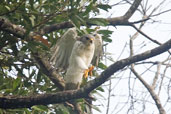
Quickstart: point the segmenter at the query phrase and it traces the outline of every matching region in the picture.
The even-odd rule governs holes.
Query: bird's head
[[[96,33],[95,33],[92,35],[96,38],[94,39],[101,39],[101,35],[100,35]]]
[[[80,41],[81,41],[86,45],[92,45],[90,44],[94,43],[94,39],[95,39],[93,35],[87,34],[83,35],[80,39]]]

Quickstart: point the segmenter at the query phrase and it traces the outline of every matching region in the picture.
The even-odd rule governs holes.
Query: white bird
[[[52,49],[52,52],[54,52],[50,60],[54,66],[59,70],[57,71],[66,71],[65,77],[64,78],[66,85],[65,89],[78,89],[82,81],[82,78],[85,72],[86,76],[87,75],[90,64],[97,65],[99,60],[99,56],[101,55],[102,49],[102,39],[100,35],[94,34],[96,35],[86,34],[81,37],[77,37],[77,33],[75,29],[73,27],[66,32]]]

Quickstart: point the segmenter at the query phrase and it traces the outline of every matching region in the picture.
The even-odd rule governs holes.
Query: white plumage
[[[64,78],[66,82],[67,85],[66,86],[67,89],[71,89],[78,88],[81,83],[83,75],[85,70],[88,69],[89,66],[93,57],[94,53],[95,46],[94,45],[94,41],[90,42],[92,40],[88,40],[84,42],[80,40],[84,40],[85,37],[81,37],[83,38],[79,40],[75,42],[71,55],[69,61],[69,66],[67,70],[66,75]],[[88,35],[90,37],[94,37],[89,35]],[[73,87],[70,86],[72,85]]]
[[[62,37],[52,49],[53,53],[54,52],[50,60],[55,67],[60,71],[65,71],[66,73],[64,79],[66,84],[66,88],[64,89],[75,89],[79,88],[80,84],[81,84],[84,71],[88,69],[91,63],[91,62],[95,61],[95,64],[97,64],[97,62],[102,50],[102,40],[100,36],[98,36],[98,38],[100,37],[100,40],[96,38],[97,36],[88,34],[84,35],[81,37],[77,37],[77,34],[75,29],[73,28],[71,29],[69,29]]]

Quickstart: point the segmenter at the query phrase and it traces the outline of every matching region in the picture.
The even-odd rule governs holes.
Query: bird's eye
[[[97,34],[93,34],[94,38],[96,35]]]
[[[85,36],[86,40],[90,40],[88,39],[90,38],[86,37]]]

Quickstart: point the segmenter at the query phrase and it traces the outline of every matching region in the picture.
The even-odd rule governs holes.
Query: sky
[[[142,109],[138,107],[143,107],[141,103],[144,102],[140,100],[147,101],[144,107],[146,107],[142,114],[153,114],[151,113],[157,114],[158,111],[153,101],[147,91],[142,84],[133,77],[129,80],[130,72],[129,70],[125,71],[114,73],[115,78],[112,78],[110,82],[109,81],[103,84],[103,87],[106,91],[100,94],[103,96],[97,95],[98,99],[94,104],[100,108],[101,112],[93,110],[93,114],[105,114],[107,109],[107,100],[109,92],[108,91],[109,87],[109,83],[112,83],[111,86],[112,90],[111,93],[109,109],[109,114],[124,114],[129,112],[130,114],[137,113]],[[113,27],[109,27],[104,27],[104,29],[108,29],[114,31],[111,36],[112,42],[107,47],[108,57],[110,56],[115,61],[125,58],[129,57],[129,47],[128,49],[130,37],[137,31],[131,27],[127,26],[128,27],[121,26]],[[152,19],[146,23],[142,30],[142,31],[148,35],[152,38],[162,43],[163,43],[171,38],[171,11],[166,13],[165,13],[155,17],[152,17]],[[153,43],[140,34],[134,41],[135,49],[135,55],[154,48],[159,45]],[[127,11],[130,6],[128,5],[121,5],[117,6],[114,6],[109,12],[101,11],[99,17],[114,17],[121,16]],[[152,82],[152,80],[155,73],[154,72],[157,68],[154,66],[150,72],[144,72],[151,65],[146,65],[142,66],[135,67],[139,74],[144,73],[143,77],[150,85]],[[136,110],[132,111],[127,111],[130,106],[130,101],[128,96],[130,95],[129,86],[136,86],[132,92],[133,97],[137,99],[135,106],[131,106]],[[168,112],[166,113],[171,113],[170,104],[164,104],[167,99],[166,94],[166,86],[164,90],[163,88],[160,93],[161,102],[163,103],[164,107]],[[167,0],[154,14],[167,10],[171,8],[171,0]],[[147,13],[148,14],[163,0],[148,0],[148,7],[151,7]],[[161,55],[147,60],[150,61],[158,61],[166,59],[169,54],[165,53]],[[139,12],[136,12],[129,21],[141,20],[141,16]],[[120,0],[109,0],[109,6],[116,3]],[[108,60],[104,61],[108,66],[114,63]],[[171,68],[165,73],[169,78],[171,70]],[[152,20],[158,21],[152,23]],[[158,92],[158,88],[157,86],[156,92]],[[163,71],[164,67],[160,70]]]

